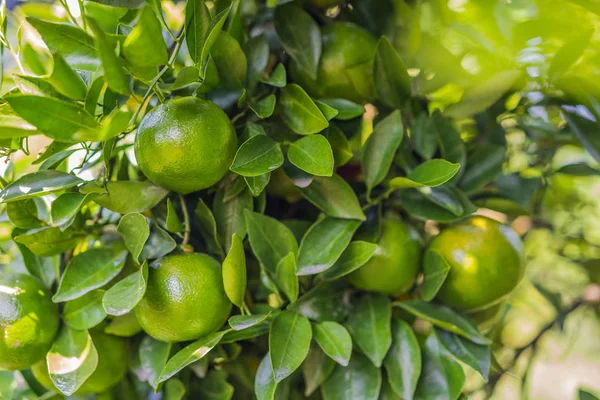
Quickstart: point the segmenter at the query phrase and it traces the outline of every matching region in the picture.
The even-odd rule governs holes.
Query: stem
[[[25,74],[25,71],[18,56],[10,44],[10,43],[7,39],[6,44],[5,48],[6,47],[7,48],[14,59],[21,73],[21,74]]]
[[[183,195],[179,194],[179,197],[183,214],[184,218],[184,233],[182,245],[187,245],[189,241],[190,237],[190,218],[186,203],[185,202]]]

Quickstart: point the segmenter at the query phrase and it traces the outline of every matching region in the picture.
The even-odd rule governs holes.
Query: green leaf
[[[166,382],[165,387],[165,400],[182,400],[184,397],[186,392],[186,388],[184,384],[180,380],[176,378],[172,378]],[[205,379],[203,383],[204,383],[200,390],[202,391],[211,389],[207,387],[209,383],[208,379]],[[214,392],[209,392],[214,395]],[[221,393],[218,393],[215,395],[219,395]]]
[[[503,167],[506,157],[506,147],[492,144],[483,143],[477,145],[475,149],[469,154],[466,162],[467,168],[462,175],[460,182],[460,188],[468,193],[474,192],[486,184],[493,181],[502,174]]]
[[[324,400],[345,400],[350,399],[373,400],[378,400],[382,382],[381,371],[361,355],[356,353],[352,357],[347,367],[338,365],[327,381],[323,384],[321,392]]]
[[[415,397],[419,399],[426,399],[433,398],[442,400],[453,400],[458,398],[462,390],[465,380],[465,376],[462,366],[450,356],[446,350],[442,347],[434,334],[431,334],[427,340],[423,350],[422,373],[417,386]]]
[[[221,399],[224,400],[232,399],[234,392],[234,386],[228,383],[229,373],[224,370],[210,370],[207,376],[202,380],[203,384],[198,387],[199,389],[200,398],[210,400],[212,399],[217,400]]]
[[[295,84],[289,84],[280,90],[279,108],[282,119],[291,130],[298,134],[307,135],[320,132],[330,125],[321,111],[314,102],[302,88]]]
[[[429,248],[425,253],[423,264],[423,282],[419,288],[419,294],[422,299],[426,301],[430,301],[434,299],[444,282],[450,270],[450,266],[440,253]]]
[[[125,95],[131,94],[130,83],[125,71],[123,61],[117,56],[116,51],[118,44],[111,38],[107,37],[95,20],[87,17],[88,24],[94,35],[94,43],[104,71],[104,78],[110,89],[117,93]]]
[[[460,164],[462,166],[466,164],[466,149],[459,133],[450,120],[442,116],[439,112],[435,112],[431,117],[438,139],[438,145],[443,159],[451,162]],[[455,181],[459,179],[462,172],[460,169],[455,177]]]
[[[374,83],[378,99],[391,108],[402,108],[404,104],[410,97],[412,91],[410,77],[407,72],[407,68],[399,54],[394,48],[386,36],[381,36],[378,41],[373,66],[373,73]]]
[[[269,330],[269,324],[267,321],[263,321],[263,322],[240,331],[228,331],[224,336],[221,342],[222,344],[226,344],[238,342],[242,340],[248,340],[257,338],[268,334]]]
[[[269,272],[276,273],[277,266],[282,259],[290,253],[298,254],[298,246],[295,238],[291,231],[284,225],[276,219],[257,213],[249,211],[244,212],[249,240],[252,250],[259,262],[264,265]]]
[[[241,238],[235,233],[233,233],[231,242],[232,244],[230,249],[222,264],[222,273],[225,292],[230,301],[235,305],[240,308],[242,307],[246,290],[246,261],[243,243]]]
[[[481,375],[485,382],[488,382],[491,360],[491,352],[489,346],[480,344],[476,344],[457,335],[440,329],[436,329],[436,336],[444,347],[459,360],[468,365],[475,370]]]
[[[365,216],[362,210],[357,197],[353,190],[347,182],[336,173],[331,177],[315,177],[309,186],[302,188],[298,188],[301,193],[304,197],[327,215],[331,217],[351,219],[365,220]]]
[[[339,364],[343,366],[347,366],[349,362],[352,352],[352,339],[348,331],[340,324],[330,321],[313,324],[314,336],[317,343],[323,351],[327,355]]]
[[[476,327],[467,319],[461,316],[447,306],[431,304],[424,301],[414,300],[413,301],[399,302],[395,303],[395,305],[412,314],[419,318],[426,320],[439,327],[447,331],[454,333],[472,341],[477,344],[487,344],[491,341],[478,331]]]
[[[392,343],[391,330],[391,305],[389,299],[384,295],[367,294],[358,300],[346,324],[346,326],[350,332],[355,343],[377,368],[381,367],[383,361]]]
[[[160,87],[165,90],[172,91],[188,87],[194,87],[191,85],[200,86],[199,77],[200,72],[198,68],[194,66],[188,66],[181,68],[178,73],[174,82]]]
[[[78,330],[87,330],[97,325],[104,320],[107,315],[102,306],[102,298],[105,292],[104,290],[94,290],[79,298],[67,302],[63,310],[63,319],[70,328]]]
[[[283,154],[281,150],[280,144],[274,141],[266,135],[255,135],[250,138],[240,146],[231,165],[230,170],[240,175],[252,177],[264,174],[279,168],[283,163]]]
[[[255,376],[254,386],[254,390],[257,400],[274,400],[277,387],[277,383],[275,380],[273,370],[271,363],[271,358],[268,352],[261,361]]]
[[[399,177],[393,178],[389,183],[389,187],[397,189],[415,188],[426,187],[434,187],[442,185],[454,177],[460,168],[460,164],[455,164],[442,159],[431,159],[419,165],[409,173],[407,177]]]
[[[26,230],[40,227],[44,224],[38,217],[38,210],[34,199],[25,199],[25,200],[9,202],[6,206],[6,214],[12,224],[19,228]]]
[[[384,360],[384,364],[389,385],[398,397],[408,400],[412,400],[421,371],[421,353],[418,341],[410,325],[404,321],[400,320],[392,320],[392,345]]]
[[[302,364],[308,353],[312,336],[311,325],[307,318],[291,311],[282,311],[273,320],[269,335],[269,352],[272,365],[275,382],[280,382],[291,374]]]
[[[52,52],[60,54],[69,64],[75,68],[91,71],[95,71],[99,64],[97,57],[93,38],[79,28],[69,25],[52,23],[32,17],[27,17],[27,22],[33,26],[40,34],[48,47]]]
[[[581,388],[579,388],[578,391],[578,400],[598,400],[598,397],[588,391]]]
[[[428,117],[426,113],[421,113],[413,123],[410,137],[416,151],[423,159],[431,159],[434,155],[437,149],[437,145],[438,137],[434,121]]]
[[[205,62],[228,16],[231,9],[231,4],[212,18],[209,10],[203,0],[190,0],[186,3],[185,12],[185,34],[188,51],[193,61],[199,68],[201,72],[201,77],[204,77],[203,68]]]
[[[63,231],[58,227],[46,227],[32,230],[14,237],[14,240],[18,243],[24,245],[34,254],[41,257],[54,256],[73,248],[85,235],[70,228]]]
[[[376,251],[377,244],[363,241],[354,241],[349,243],[349,244],[332,267],[323,272],[321,276],[327,280],[334,280],[349,274],[367,263]]]
[[[185,229],[179,218],[170,198],[167,201],[167,215],[165,223],[166,229],[170,232],[174,233],[181,232]]]
[[[96,197],[96,193],[86,194],[67,192],[59,196],[52,202],[51,209],[51,218],[54,226],[59,226],[66,227],[70,226],[73,222],[80,209]]]
[[[144,296],[146,289],[148,273],[148,262],[145,260],[140,269],[119,281],[107,291],[102,300],[102,305],[107,314],[115,316],[120,316],[126,314],[132,310]]]
[[[287,82],[287,76],[285,68],[283,64],[279,63],[272,72],[270,76],[266,78],[261,79],[261,82],[271,86],[281,88],[286,86]]]
[[[218,36],[211,50],[211,55],[216,65],[221,81],[226,88],[231,89],[241,89],[245,87],[247,78],[247,59],[238,41],[225,31],[221,31]]]
[[[424,188],[422,192],[412,190],[402,191],[401,196],[403,206],[410,215],[421,220],[430,220],[447,223],[457,221],[465,218],[474,213],[478,209],[470,201],[463,192],[452,186],[442,186],[434,188]]]
[[[173,356],[169,360],[161,372],[156,382],[159,383],[163,382],[170,378],[187,366],[201,359],[217,345],[223,336],[225,332],[215,332],[197,340],[185,347]]]
[[[74,330],[64,325],[46,356],[50,379],[56,388],[64,395],[69,396],[76,392],[91,375],[95,371],[98,364],[98,354],[91,337],[87,330]]]
[[[356,118],[363,115],[365,113],[365,109],[363,105],[355,103],[349,100],[340,98],[327,98],[323,99],[318,100],[323,103],[328,105],[339,112],[334,116],[334,119],[341,120],[348,120]]]
[[[41,196],[58,191],[70,188],[83,182],[84,181],[74,175],[54,170],[48,170],[31,173],[23,176],[5,187],[0,194],[0,201],[2,203],[20,200]]]
[[[571,130],[577,137],[584,147],[596,162],[600,162],[600,136],[597,135],[599,124],[589,111],[588,109],[581,105],[576,108],[574,107],[564,106],[562,107],[563,114]]]
[[[142,328],[139,324],[134,312],[130,312],[122,316],[113,317],[109,323],[104,329],[105,333],[121,337],[130,337],[134,336],[142,331]]]
[[[276,8],[274,15],[274,27],[284,49],[297,64],[313,79],[317,80],[317,71],[322,48],[321,36],[319,27],[310,15],[295,4],[287,4]]]
[[[271,94],[257,102],[250,102],[249,105],[250,109],[261,119],[269,118],[273,113],[275,109],[276,99],[275,94]]]
[[[340,257],[350,242],[355,231],[359,228],[360,222],[355,220],[349,220],[327,217],[316,222],[306,233],[302,240],[298,254],[298,275],[310,275],[319,273],[331,268]]]
[[[132,31],[125,39],[122,50],[123,57],[130,63],[138,67],[150,67],[164,65],[168,62],[167,48],[162,36],[162,29],[161,24],[156,14],[151,7],[144,7],[139,14],[138,20]]]
[[[133,9],[139,8],[144,4],[144,0],[94,0],[98,3],[114,7],[117,7]]]
[[[302,365],[302,369],[305,385],[306,385],[304,394],[307,398],[314,393],[331,374],[336,364],[333,360],[323,353],[323,351],[318,347],[313,345],[310,349],[307,357]]]
[[[297,167],[312,175],[329,177],[333,175],[334,163],[334,158],[331,146],[326,138],[321,135],[316,134],[301,138],[295,142],[291,143],[287,155],[291,163]]]
[[[270,181],[271,173],[268,173],[253,177],[244,177],[244,181],[246,182],[247,186],[254,197],[259,196],[264,190]]]
[[[266,320],[269,314],[255,314],[251,315],[235,315],[229,318],[228,322],[231,328],[236,331],[240,331],[257,325]]]
[[[87,92],[87,88],[81,76],[74,71],[64,59],[64,58],[57,53],[53,54],[54,65],[53,66],[53,70],[48,79],[48,80],[59,93],[73,100],[84,100]]]
[[[17,116],[5,115],[0,121],[0,139],[7,139],[25,137],[40,134],[36,127],[23,119]]]
[[[313,100],[314,102],[321,111],[324,117],[329,121],[334,118],[335,118],[338,113],[336,109],[332,107],[327,104],[317,100]]]
[[[139,366],[141,374],[137,375],[142,375],[143,379],[140,380],[146,381],[156,390],[158,386],[156,382],[160,374],[167,362],[172,348],[172,344],[160,341],[146,335],[142,339],[139,346]]]
[[[23,244],[16,242],[16,244],[22,256],[23,263],[27,271],[32,275],[38,278],[46,287],[50,287],[54,281],[59,269],[60,260],[58,256],[52,257],[40,257],[34,254]],[[15,237],[20,235],[23,231],[17,228],[12,231],[11,236],[14,240]]]
[[[85,110],[77,105],[53,98],[37,96],[24,95],[8,96],[6,100],[15,111],[28,122],[33,125],[46,135],[58,141],[67,142],[78,142],[83,138],[88,139],[96,136],[100,127],[92,115],[88,114]]]
[[[263,33],[249,39],[244,45],[244,51],[246,55],[248,67],[246,86],[248,90],[253,91],[260,80],[268,64],[269,54],[269,43],[267,34]]]
[[[342,281],[335,281],[333,282],[325,282],[318,284],[302,296],[295,302],[288,307],[289,310],[295,311],[315,321],[332,321],[341,322],[350,313],[350,304],[345,300],[350,292],[346,283]]]
[[[140,263],[140,256],[144,247],[144,246],[150,235],[150,231],[148,223],[145,217],[138,213],[128,213],[121,218],[118,225],[117,230],[123,237],[125,245],[137,263]]]
[[[231,240],[233,233],[237,233],[241,238],[245,238],[247,231],[244,210],[253,210],[253,200],[249,190],[244,190],[237,196],[227,202],[223,201],[223,191],[219,190],[214,199],[213,208],[214,216],[217,224],[218,232],[220,236],[220,241],[226,249],[231,248]]]
[[[278,285],[288,298],[291,304],[298,298],[299,286],[298,278],[296,275],[296,255],[292,252],[290,252],[278,262],[276,269],[276,278]]]
[[[91,291],[104,285],[118,275],[125,263],[127,253],[109,248],[93,248],[77,255],[72,258],[62,276],[58,289],[52,300],[55,302],[62,302],[78,298]]]
[[[594,31],[593,29],[587,29],[580,32],[576,32],[572,38],[564,43],[562,47],[558,50],[551,62],[548,69],[548,77],[551,82],[555,81],[562,77],[577,61],[583,54],[585,50],[589,45]]]
[[[327,130],[325,135],[329,142],[334,156],[335,166],[341,166],[346,164],[352,159],[354,155],[352,149],[348,140],[344,133],[335,125],[331,125]]]
[[[205,204],[203,200],[200,199],[194,211],[194,214],[200,225],[200,235],[207,244],[207,246],[210,252],[223,256],[224,255],[222,247],[219,240],[219,236],[217,230],[217,225],[213,214],[209,207]]]
[[[362,159],[362,165],[366,184],[368,189],[372,189],[383,181],[391,166],[395,154],[403,139],[403,125],[400,111],[396,110],[379,122],[377,124],[364,145]]]
[[[143,212],[157,205],[169,192],[165,189],[155,185],[148,181],[110,181],[106,183],[106,193],[101,195],[94,199],[97,204],[112,211],[122,214],[135,213]],[[80,191],[85,194],[95,192],[105,192],[102,188],[94,184],[88,184],[81,187]]]

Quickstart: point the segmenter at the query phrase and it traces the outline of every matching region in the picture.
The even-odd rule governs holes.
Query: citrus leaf
[[[350,242],[353,235],[360,225],[360,221],[354,220],[349,220],[326,217],[312,225],[303,238],[298,253],[298,258],[297,275],[310,275],[319,273],[331,268],[339,258]]]
[[[341,166],[346,164],[352,159],[354,155],[351,147],[349,142],[347,138],[344,134],[336,125],[331,125],[327,130],[325,135],[331,146],[335,162],[335,166]]]
[[[277,383],[274,378],[273,368],[272,368],[270,355],[268,352],[261,361],[255,376],[254,390],[257,400],[274,400],[277,387]]]
[[[121,214],[136,213],[143,212],[155,206],[168,194],[168,190],[155,185],[148,181],[110,181],[106,183],[106,192],[102,188],[95,184],[88,184],[81,187],[80,191],[85,194],[95,192],[101,194],[93,200],[101,206],[110,210]]]
[[[413,123],[411,131],[411,140],[414,144],[415,150],[423,159],[431,159],[434,155],[437,149],[438,136],[437,134],[435,125],[433,120],[426,115],[426,113],[421,113]]]
[[[28,231],[15,236],[14,239],[17,243],[25,245],[33,254],[42,257],[53,256],[64,252],[74,247],[80,239],[86,235],[82,233],[69,228],[63,231],[58,227],[45,227]]]
[[[241,145],[236,154],[230,170],[240,175],[252,177],[261,175],[267,173],[276,169],[283,164],[283,154],[281,150],[280,144],[274,141],[266,135],[255,135]]]
[[[296,275],[296,255],[292,252],[291,252],[281,259],[277,265],[275,274],[278,285],[288,298],[291,304],[298,298],[299,286],[298,278]]]
[[[331,146],[326,138],[321,135],[316,134],[301,138],[295,142],[291,143],[287,155],[290,162],[299,168],[312,175],[329,177],[333,175],[334,163],[334,158]]]
[[[323,353],[318,346],[311,346],[307,357],[302,365],[302,371],[306,387],[305,388],[305,397],[308,397],[314,393],[331,374],[336,364],[333,360]]]
[[[165,225],[168,231],[174,233],[181,232],[185,229],[179,218],[176,211],[170,198],[167,201],[167,215]]]
[[[399,177],[393,178],[389,183],[389,187],[397,189],[415,188],[426,187],[434,187],[442,185],[454,177],[460,168],[460,164],[455,164],[442,159],[431,159],[419,165],[409,173],[407,177]]]
[[[600,162],[600,138],[597,134],[599,124],[593,115],[588,109],[581,105],[576,108],[574,107],[563,106],[562,110],[566,120],[570,128],[577,137],[584,147],[596,162]]]
[[[267,66],[269,57],[269,43],[267,34],[263,33],[249,39],[244,45],[244,51],[246,55],[248,66],[246,86],[248,90],[253,91],[260,80]]]
[[[266,78],[261,79],[261,82],[271,86],[281,88],[286,86],[287,82],[287,76],[285,68],[283,64],[279,63],[272,72],[270,76]]]
[[[243,243],[239,235],[233,233],[231,242],[232,244],[230,249],[222,264],[222,269],[223,281],[226,295],[233,304],[240,308],[242,307],[246,288],[246,261]]]
[[[150,235],[150,231],[148,223],[145,217],[138,213],[128,213],[121,218],[118,225],[117,230],[123,237],[126,246],[136,262],[139,263],[141,254],[145,244]]]
[[[5,115],[0,121],[0,139],[7,139],[25,137],[40,134],[37,130],[35,126],[31,124],[22,118],[17,116]]]
[[[407,400],[412,400],[419,377],[421,373],[421,351],[416,336],[409,324],[401,320],[392,320],[392,345],[384,360],[384,364],[387,375],[388,383],[397,396]]]
[[[327,280],[333,280],[349,274],[367,263],[376,251],[377,244],[363,241],[354,241],[349,243],[348,247],[344,251],[332,267],[323,272],[321,276]]]
[[[167,363],[173,344],[159,341],[147,335],[142,338],[139,347],[139,372],[136,371],[140,380],[148,382],[156,391],[158,386],[156,382],[160,374]]]
[[[381,36],[378,41],[373,66],[373,73],[374,83],[378,99],[391,108],[401,108],[411,95],[411,84],[410,77],[407,72],[407,68],[403,61],[386,36]]]
[[[53,297],[53,302],[62,302],[78,298],[91,291],[104,285],[118,275],[125,263],[127,253],[123,251],[119,251],[109,248],[93,248],[77,255],[72,258],[67,267],[62,277],[56,293]]]
[[[339,364],[343,366],[347,366],[349,362],[352,352],[352,339],[348,331],[342,325],[332,321],[326,321],[313,325],[314,337],[317,343],[323,351],[327,355]]]
[[[298,134],[307,135],[320,132],[330,125],[321,111],[314,102],[302,88],[295,84],[289,84],[280,90],[279,108],[282,119],[291,130]]]
[[[108,325],[104,328],[104,332],[108,334],[117,336],[122,337],[130,337],[134,336],[142,331],[142,328],[139,324],[134,312],[133,311],[124,315],[112,317],[112,318]]]
[[[419,288],[419,294],[422,299],[426,301],[431,301],[436,295],[443,284],[450,270],[450,266],[440,253],[429,248],[425,253],[423,264],[423,273],[424,277],[423,282]]]
[[[245,87],[247,76],[247,61],[246,56],[237,40],[224,31],[221,31],[218,36],[211,50],[211,56],[215,63],[223,86],[229,89],[241,89]]]
[[[121,316],[126,314],[132,310],[144,296],[146,289],[148,274],[148,262],[145,260],[140,269],[119,281],[107,291],[102,300],[102,305],[107,314],[115,316]]]
[[[337,174],[330,177],[315,177],[307,187],[299,187],[298,189],[304,197],[327,215],[331,217],[364,220],[365,217],[355,193],[348,183]]]
[[[332,107],[327,104],[317,100],[313,100],[314,102],[321,111],[324,117],[329,121],[334,118],[335,118],[339,111]]]
[[[383,361],[391,345],[392,340],[391,335],[391,305],[389,300],[386,296],[369,294],[362,297],[356,304],[346,324],[355,343],[377,368],[381,367]]]
[[[79,193],[75,193],[67,192],[69,193],[64,193],[56,198],[52,203],[51,208],[51,214],[52,224],[55,226],[61,226],[65,228],[71,225],[81,208],[95,198],[98,194],[92,193],[86,195]]]
[[[119,94],[127,95],[131,92],[129,79],[125,72],[124,63],[121,58],[117,57],[116,51],[118,44],[111,38],[107,37],[96,21],[90,18],[87,18],[88,25],[94,34],[94,43],[104,71],[104,78],[110,89]]]
[[[270,314],[255,314],[251,315],[235,315],[229,318],[228,322],[231,328],[236,331],[240,331],[257,325],[266,320]]]
[[[485,382],[488,382],[491,360],[491,353],[488,345],[476,344],[457,335],[440,329],[436,329],[436,335],[443,346],[459,360],[468,365],[475,370],[481,375]]]
[[[339,112],[334,116],[334,119],[341,120],[349,120],[361,116],[365,113],[365,109],[363,105],[355,103],[351,101],[346,99],[336,98],[322,98],[318,100],[323,103],[328,105]]]
[[[107,315],[102,306],[102,298],[105,292],[106,291],[98,289],[90,292],[79,298],[67,302],[63,310],[63,319],[70,328],[78,330],[87,330],[97,325],[104,320]]]
[[[57,92],[73,100],[84,100],[87,92],[87,88],[81,76],[74,71],[64,59],[64,58],[57,53],[53,54],[53,70],[48,79]]]
[[[276,102],[276,98],[274,94],[271,94],[266,97],[255,103],[250,101],[249,106],[250,108],[259,118],[264,119],[269,117],[273,114],[275,107]]]
[[[280,382],[291,374],[302,364],[308,353],[312,336],[311,325],[307,318],[291,311],[283,311],[274,318],[271,327],[269,337],[269,351],[273,372],[275,382]]]
[[[139,14],[138,20],[132,31],[128,34],[123,43],[122,54],[125,59],[130,63],[138,67],[152,67],[167,64],[168,61],[167,48],[162,36],[162,27],[157,15],[152,9],[152,7],[144,7]]]
[[[31,173],[23,176],[5,187],[0,194],[0,203],[21,200],[44,195],[73,187],[83,182],[83,180],[71,174],[54,170],[48,170]]]
[[[237,196],[226,202],[223,200],[224,192],[220,189],[214,198],[213,207],[214,216],[217,224],[218,232],[220,236],[220,241],[227,250],[231,247],[231,240],[233,233],[237,233],[241,238],[245,238],[247,230],[244,210],[253,210],[253,200],[249,190],[244,190]]]
[[[382,382],[381,372],[361,354],[354,353],[347,367],[338,365],[327,381],[323,384],[321,392],[324,400],[345,400],[350,399],[373,400],[378,400]]]
[[[244,177],[244,181],[245,181],[248,188],[254,197],[258,197],[264,190],[270,181],[271,173],[268,173],[252,177]]]
[[[205,242],[207,243],[208,249],[213,253],[224,257],[223,249],[219,241],[219,236],[217,230],[217,225],[213,214],[209,207],[205,204],[203,200],[200,199],[194,211],[194,214],[200,225],[200,234]]]

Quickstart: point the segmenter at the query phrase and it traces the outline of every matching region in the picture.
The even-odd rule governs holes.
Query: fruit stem
[[[183,195],[179,194],[179,197],[181,205],[183,215],[184,219],[184,233],[182,245],[187,245],[189,241],[190,237],[190,218],[187,206],[184,199]]]

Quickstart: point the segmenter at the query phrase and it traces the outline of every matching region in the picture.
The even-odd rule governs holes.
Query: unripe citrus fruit
[[[376,47],[376,39],[365,30],[351,23],[334,23],[321,28],[322,46],[322,52],[318,67],[317,80],[313,79],[293,61],[291,65],[291,73],[294,80],[299,84],[313,97],[342,98],[361,103],[368,102],[374,98],[374,90],[372,74],[372,64]]]
[[[473,217],[466,221],[445,229],[431,241],[429,248],[438,251],[450,265],[450,271],[437,296],[442,301],[452,307],[463,310],[477,310],[485,308],[502,300],[515,288],[522,278],[524,273],[523,246],[519,236],[509,227],[487,218],[481,217]]]
[[[226,296],[222,278],[221,265],[213,258],[205,254],[193,253],[165,257],[152,264],[149,270],[147,289],[144,297],[134,310],[141,326],[148,334],[156,339],[169,342],[176,342],[196,339],[214,331],[221,327],[228,317],[232,305]]]
[[[237,148],[237,138],[229,118],[217,105],[207,100],[194,97],[186,97],[172,100],[160,105],[148,113],[139,125],[134,145],[136,158],[140,168],[147,178],[155,184],[176,192],[185,194],[210,187],[223,178],[232,162]]]
[[[75,393],[77,395],[83,395],[103,392],[115,385],[123,379],[128,369],[128,361],[129,347],[126,339],[104,333],[99,327],[90,331],[90,335],[98,354],[98,363],[96,369],[92,374]],[[47,363],[44,358],[32,367],[32,373],[41,385],[50,390],[57,391],[49,376]]]
[[[410,289],[413,285],[419,269],[421,254],[421,243],[420,238],[416,230],[403,222],[394,220],[387,220],[383,222],[381,235],[374,254],[368,262],[349,276],[349,280],[356,288],[391,295],[400,295]]]
[[[44,358],[50,348],[57,333],[59,325],[59,318],[57,306],[52,302],[50,294],[38,279],[32,276],[23,274],[5,274],[0,280],[0,370],[21,370],[29,367],[39,360]]]

